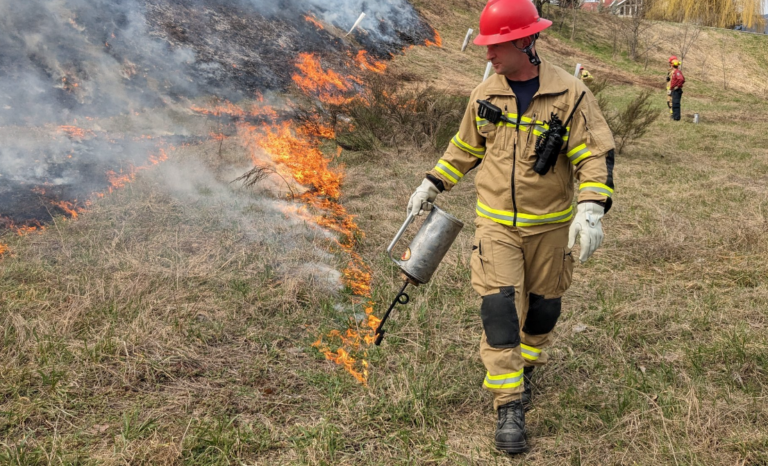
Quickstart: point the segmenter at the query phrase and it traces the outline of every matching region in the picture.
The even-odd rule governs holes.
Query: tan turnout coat
[[[578,201],[606,201],[608,209],[613,191],[613,137],[593,95],[581,81],[561,69],[543,61],[539,68],[540,87],[524,114],[517,116],[516,98],[505,77],[501,75],[493,75],[474,89],[459,130],[441,159],[429,174],[440,179],[446,190],[451,190],[473,167],[478,170],[475,180],[478,198],[476,208],[477,215],[505,225],[518,227],[522,235],[537,234],[568,225],[574,215],[574,180],[578,181]],[[563,149],[553,170],[542,176],[532,171],[536,161],[535,148],[537,136],[547,129],[551,113],[556,113],[564,123],[583,90],[587,92],[571,120]],[[488,100],[501,109],[514,124],[502,122],[495,125],[478,117],[478,99]]]

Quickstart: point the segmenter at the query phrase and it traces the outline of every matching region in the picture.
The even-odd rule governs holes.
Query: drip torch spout
[[[383,326],[390,314],[397,304],[406,305],[410,300],[409,295],[405,293],[405,290],[410,282],[410,281],[406,279],[401,289],[382,318],[378,326],[375,331],[376,338],[374,342],[376,346],[380,345],[383,339],[385,332]]]

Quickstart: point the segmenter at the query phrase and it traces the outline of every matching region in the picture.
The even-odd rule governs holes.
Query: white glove
[[[425,202],[433,203],[439,193],[438,188],[431,182],[425,178],[422,183],[411,196],[407,208],[407,215],[410,216],[412,212],[416,212],[415,215],[421,215],[423,211],[422,207]]]
[[[601,219],[604,215],[604,207],[594,202],[584,202],[577,205],[577,213],[570,227],[568,248],[573,248],[577,236],[580,236],[580,254],[579,258],[582,263],[587,261],[588,259],[602,243],[604,236],[601,224]]]

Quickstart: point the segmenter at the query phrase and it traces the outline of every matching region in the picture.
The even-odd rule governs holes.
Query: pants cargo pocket
[[[558,248],[555,255],[555,260],[560,262],[560,272],[557,281],[557,285],[555,291],[556,296],[562,296],[570,286],[572,282],[574,263],[574,258],[572,252],[569,248]]]
[[[571,284],[574,264],[572,252],[569,248],[553,248],[552,257],[550,264],[550,269],[548,274],[550,286],[547,287],[548,291],[545,298],[554,298],[561,297],[570,286]]]
[[[473,241],[471,261],[470,260],[471,276],[471,283],[476,292],[482,296],[487,295],[491,288],[490,282],[493,280],[493,269],[488,257],[484,253],[484,242],[488,241],[476,237]]]

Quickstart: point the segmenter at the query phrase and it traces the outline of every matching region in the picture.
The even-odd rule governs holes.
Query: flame
[[[355,58],[356,61],[362,69],[372,71],[378,73],[382,73],[388,68],[386,63],[377,61],[373,59],[369,60],[366,50],[360,50]]]
[[[338,199],[340,195],[340,185],[343,177],[342,173],[329,167],[329,160],[325,158],[317,146],[309,139],[293,131],[291,122],[286,121],[278,125],[266,125],[259,127],[246,123],[239,123],[238,128],[239,133],[243,139],[253,147],[258,147],[270,154],[273,160],[286,168],[288,172],[299,184],[311,186],[316,195]],[[256,162],[255,155],[252,156]]]
[[[353,304],[364,306],[365,318],[358,321],[351,318],[350,327],[344,332],[334,329],[311,344],[329,360],[341,366],[363,385],[367,385],[368,375],[367,348],[375,342],[375,331],[381,320],[374,315],[374,304],[371,300],[371,270],[355,250],[358,239],[364,235],[355,222],[354,218],[339,201],[344,175],[344,166],[332,167],[333,156],[327,158],[320,148],[321,140],[335,138],[334,128],[324,122],[318,113],[300,121],[282,121],[276,109],[264,105],[246,110],[239,106],[227,102],[210,108],[192,107],[195,112],[216,116],[227,115],[238,120],[235,124],[240,140],[250,153],[253,162],[256,166],[263,165],[262,154],[266,153],[275,164],[277,173],[285,179],[291,179],[305,188],[297,198],[304,206],[290,209],[291,214],[310,219],[320,226],[339,235],[332,243],[332,248],[346,255],[350,259],[343,271],[343,281],[353,295]],[[357,90],[355,83],[362,85],[362,81],[356,76],[344,76],[330,69],[324,70],[317,56],[303,52],[296,63],[297,72],[291,78],[301,91],[327,105],[339,105],[350,101],[356,97],[349,95]],[[386,70],[387,65],[370,58],[365,51],[361,51],[353,58],[350,54],[349,69],[364,70],[380,73]],[[441,47],[443,42],[440,36],[435,30],[434,42],[427,40],[427,45]],[[263,123],[254,123],[246,120],[253,116],[266,116]],[[224,134],[210,133],[213,140],[224,140]],[[341,148],[337,148],[335,158],[341,154]],[[263,97],[259,95],[256,99],[263,104]],[[308,15],[305,20],[315,23]]]
[[[128,168],[125,174],[121,169],[119,173],[110,170],[106,172],[107,179],[109,183],[108,192],[112,193],[114,189],[123,187],[128,183],[134,180],[138,171],[147,169],[168,159],[167,151],[160,147],[157,155],[150,154],[146,165]],[[42,200],[48,202],[62,211],[67,218],[75,219],[91,205],[92,201],[88,200],[78,203],[77,199],[70,201],[52,199],[46,196],[46,189],[42,186],[34,186],[31,191],[41,196]],[[41,233],[46,230],[45,226],[36,221],[24,224],[17,224],[9,218],[0,216],[0,228],[9,230],[21,236],[36,232]],[[103,198],[106,194],[102,192],[92,192],[89,197]],[[0,244],[3,248],[0,255],[9,250],[6,245]],[[169,146],[168,150],[175,150],[174,146]]]
[[[299,60],[296,66],[301,73],[293,74],[292,79],[302,91],[309,95],[316,95],[323,103],[339,105],[351,100],[342,94],[346,92],[351,91],[353,87],[349,77],[343,77],[332,70],[324,71],[319,60],[315,55],[308,53],[300,53]]]
[[[442,47],[442,39],[439,33],[433,28],[434,36],[434,42],[426,39],[425,44],[427,46]]]
[[[318,29],[323,30],[325,29],[323,25],[312,15],[305,15],[304,18],[307,22],[309,22],[317,27]]]
[[[63,125],[58,127],[59,131],[67,134],[68,137],[72,138],[83,139],[87,136],[94,136],[93,131],[83,129],[79,127],[70,125]]]
[[[159,154],[157,155],[153,155],[151,153],[147,161],[153,165],[157,165],[163,162],[168,160],[168,156],[164,149],[160,148],[159,150]]]
[[[130,170],[128,173],[124,174],[121,168],[119,174],[112,170],[107,171],[106,174],[110,186],[108,189],[111,194],[114,188],[121,188],[135,179],[135,169]]]
[[[1,256],[7,253],[9,250],[7,245],[0,243],[0,256]]]
[[[46,229],[45,226],[41,225],[35,221],[34,224],[21,225],[17,225],[11,220],[0,216],[0,218],[3,222],[3,227],[8,229],[14,232],[19,236],[23,236],[31,233],[36,232],[40,233]]]
[[[71,217],[71,218],[76,219],[78,216],[78,210],[82,209],[75,207],[76,200],[73,202],[61,201],[57,202],[53,204],[58,207]]]

